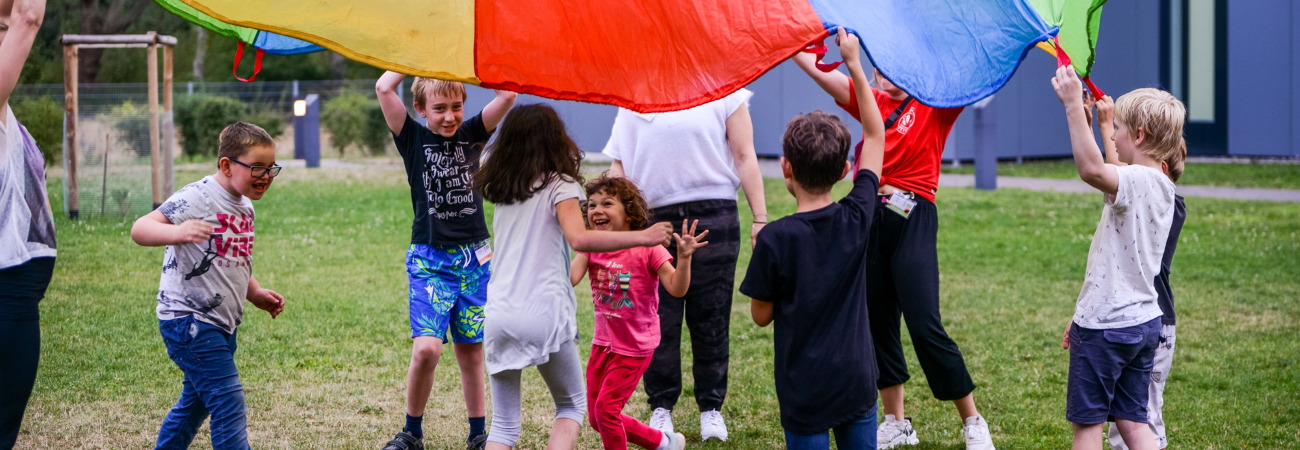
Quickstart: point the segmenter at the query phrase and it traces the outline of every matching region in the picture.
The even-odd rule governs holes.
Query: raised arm
[[[563,200],[556,205],[556,215],[566,239],[575,251],[591,253],[608,252],[641,246],[666,245],[671,238],[672,226],[666,222],[657,223],[644,230],[619,232],[613,231],[590,230],[585,227],[577,198]]]
[[[577,253],[571,263],[570,273],[571,283],[573,286],[577,286],[584,277],[587,271],[587,267],[589,262],[589,257],[583,253]]]
[[[672,295],[676,297],[682,297],[687,293],[690,283],[690,270],[693,252],[709,243],[700,239],[708,235],[708,229],[697,235],[695,233],[699,220],[692,222],[688,230],[687,221],[683,219],[681,235],[674,232],[673,236],[676,241],[678,249],[676,267],[666,262],[658,268],[657,273],[662,286]]]
[[[167,217],[156,209],[136,220],[131,229],[131,239],[140,246],[160,246],[190,243],[201,243],[208,240],[213,230],[210,224],[198,219],[187,220],[179,224],[173,224]]]
[[[859,169],[868,169],[879,176],[882,170],[884,146],[884,128],[883,121],[860,60],[860,50],[857,36],[847,32],[841,27],[838,31],[838,41],[843,59],[848,69],[854,85],[854,94],[857,98],[859,106],[859,115],[863,129],[863,139],[862,150],[857,156]]]
[[[844,76],[841,72],[834,70],[830,72],[823,72],[816,67],[816,55],[801,51],[792,58],[796,65],[808,75],[826,92],[833,97],[836,102],[842,104],[849,104],[852,94],[849,85],[849,77]]]
[[[403,103],[397,91],[406,75],[390,71],[386,71],[377,81],[375,87],[377,97],[387,125],[392,133],[400,134],[408,115],[406,107]]]
[[[4,114],[7,103],[17,83],[20,74],[43,19],[46,0],[0,0],[0,33],[3,33],[3,41],[0,41],[0,115]]]
[[[751,229],[751,248],[759,231],[768,221],[762,175],[758,165],[753,139],[753,127],[750,115],[746,106],[742,105],[727,118],[726,125],[726,133],[733,161],[753,217],[753,223]]]
[[[1082,84],[1071,64],[1059,68],[1051,81],[1058,98],[1064,105],[1074,159],[1081,179],[1090,185],[1106,194],[1114,195],[1118,188],[1118,174],[1115,166],[1106,164],[1095,141],[1091,128],[1087,123],[1082,104]]]
[[[513,92],[502,90],[495,90],[495,98],[486,105],[482,111],[482,119],[485,127],[488,132],[492,131],[499,125],[515,102],[517,95]]]
[[[1104,96],[1100,99],[1096,100],[1097,117],[1105,155],[1105,162],[1117,166],[1127,165],[1119,160],[1114,137],[1116,130],[1114,123],[1114,100],[1109,96]]]

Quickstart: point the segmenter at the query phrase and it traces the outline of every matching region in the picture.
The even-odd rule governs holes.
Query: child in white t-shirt
[[[1174,214],[1174,185],[1169,176],[1170,163],[1180,159],[1185,111],[1183,104],[1167,92],[1149,88],[1139,89],[1120,97],[1115,103],[1117,129],[1114,138],[1115,150],[1123,167],[1105,163],[1087,122],[1081,83],[1071,66],[1060,67],[1051,82],[1066,110],[1074,156],[1081,179],[1105,194],[1103,212],[1090,248],[1085,281],[1077,301],[1074,316],[1063,337],[1063,346],[1071,351],[1067,397],[1067,417],[1074,425],[1074,448],[1101,448],[1103,424],[1112,419],[1132,449],[1156,449],[1155,441],[1147,424],[1147,398],[1154,355],[1161,328],[1161,313],[1152,281],[1160,269],[1161,259]]]
[[[576,297],[570,283],[570,247],[581,252],[602,252],[665,244],[671,238],[672,226],[664,222],[636,232],[587,230],[578,203],[583,196],[579,172],[581,152],[565,131],[565,125],[551,107],[542,103],[516,107],[502,123],[497,139],[487,150],[489,156],[475,175],[475,187],[485,199],[496,204],[492,233],[495,239],[494,275],[489,283],[484,325],[486,366],[490,376],[493,410],[487,448],[499,450],[515,447],[521,428],[520,376],[523,368],[536,366],[553,397],[557,409],[548,448],[570,448],[574,447],[586,407],[582,368],[576,345]]]

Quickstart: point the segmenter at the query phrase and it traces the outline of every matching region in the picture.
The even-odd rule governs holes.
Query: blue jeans
[[[157,438],[156,449],[187,449],[208,414],[212,416],[210,425],[212,445],[215,450],[232,449],[250,449],[247,439],[245,399],[233,355],[237,347],[235,334],[228,334],[216,326],[197,320],[191,315],[174,319],[160,321],[160,331],[169,355],[184,374],[183,386],[180,398],[164,419]]]
[[[876,434],[877,426],[877,407],[873,406],[865,415],[849,421],[833,428],[838,450],[857,450],[868,449],[873,450],[877,448]],[[785,431],[785,439],[788,450],[828,450],[830,446],[830,437],[828,432],[811,435],[801,435]]]

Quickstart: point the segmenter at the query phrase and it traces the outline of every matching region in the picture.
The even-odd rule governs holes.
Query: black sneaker
[[[417,438],[411,432],[403,431],[396,434],[394,438],[386,443],[382,450],[424,450],[425,448],[421,438]]]
[[[481,450],[485,449],[486,444],[488,436],[484,433],[477,436],[467,441],[466,450]]]

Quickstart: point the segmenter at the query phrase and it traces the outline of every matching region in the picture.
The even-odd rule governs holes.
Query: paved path
[[[1280,189],[1245,188],[1205,186],[1178,185],[1177,192],[1186,197],[1207,197],[1231,199],[1291,202],[1300,202],[1300,190]],[[1014,188],[1041,191],[1053,191],[1075,193],[1093,193],[1097,191],[1079,179],[1055,179],[1016,177],[997,177],[997,188]],[[975,175],[943,174],[940,178],[940,186],[949,187],[975,187]]]
[[[1289,202],[1300,202],[1300,190],[1222,187],[1181,185],[1176,188],[1179,194],[1190,197],[1205,197],[1248,200],[1259,200]],[[1074,193],[1092,193],[1097,191],[1080,180],[1015,177],[997,177],[997,187],[1005,188]],[[322,159],[321,167],[346,168],[358,169],[365,168],[389,168],[401,170],[401,160],[396,158],[376,158],[357,161],[343,161],[335,159]],[[953,174],[943,174],[940,178],[940,187],[974,187],[974,175]],[[764,177],[777,178],[782,177],[778,159],[760,158],[759,165]],[[584,157],[584,163],[593,166],[603,166],[611,159],[601,153],[589,152]],[[281,163],[290,167],[304,167],[303,160],[289,160]]]
[[[1232,199],[1292,202],[1300,202],[1300,190],[1284,189],[1245,188],[1179,185],[1176,192],[1187,197],[1206,197]],[[1055,179],[999,176],[997,180],[997,188],[1007,188],[1074,193],[1096,193],[1095,189],[1078,179]],[[975,187],[975,175],[949,174],[941,174],[939,183],[941,187]],[[778,159],[760,159],[760,169],[765,177],[782,177]]]

